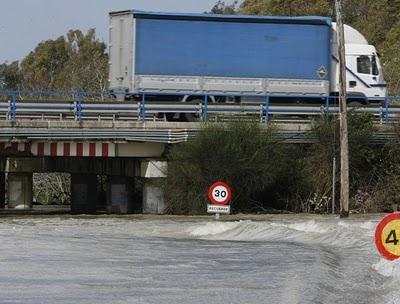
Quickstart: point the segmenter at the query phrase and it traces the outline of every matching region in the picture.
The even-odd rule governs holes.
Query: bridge
[[[97,193],[99,175],[107,177],[106,203],[102,210],[113,213],[129,213],[138,212],[161,213],[164,207],[162,190],[159,186],[158,180],[166,177],[167,166],[164,155],[167,146],[187,141],[195,136],[206,122],[222,122],[234,119],[244,119],[257,120],[266,127],[272,123],[278,127],[278,140],[290,143],[304,143],[314,141],[307,135],[312,117],[324,115],[337,115],[339,110],[334,97],[321,99],[321,104],[307,105],[289,104],[285,105],[269,103],[269,98],[262,98],[257,102],[247,103],[209,103],[206,97],[200,104],[186,103],[156,102],[146,101],[145,95],[140,96],[139,101],[116,102],[106,94],[77,92],[7,91],[0,91],[0,208],[4,208],[7,194],[8,209],[32,209],[32,173],[66,172],[71,174],[71,211],[75,213],[92,213],[99,210],[99,205],[94,194]],[[400,112],[400,107],[395,106],[397,98],[387,98],[380,104],[358,107],[353,110],[372,114],[375,122],[380,127],[374,138],[378,142],[384,141],[395,135],[388,132],[390,124],[397,122]],[[168,121],[168,118],[189,113],[196,122]],[[136,188],[140,188],[142,198],[138,197]]]

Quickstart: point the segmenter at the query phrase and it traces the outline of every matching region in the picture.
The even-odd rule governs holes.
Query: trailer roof
[[[186,13],[151,12],[135,10],[127,10],[125,11],[111,12],[110,15],[121,15],[132,14],[135,18],[142,19],[153,19],[176,20],[205,21],[235,22],[250,23],[271,23],[294,24],[325,25],[332,26],[332,22],[331,18],[318,16],[286,17],[288,16],[261,16],[239,15],[230,15],[208,14]]]

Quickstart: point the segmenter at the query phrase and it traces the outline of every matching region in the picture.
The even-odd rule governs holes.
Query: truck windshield
[[[357,58],[357,71],[358,73],[367,74],[371,74],[371,61],[369,56],[364,56],[364,55]]]
[[[362,74],[366,74],[379,75],[379,71],[377,63],[377,60],[375,55],[371,56],[363,55],[358,57],[357,58],[357,72]]]

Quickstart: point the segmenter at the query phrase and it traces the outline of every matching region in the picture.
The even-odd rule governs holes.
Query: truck
[[[275,101],[313,101],[338,95],[338,73],[339,69],[336,25],[331,18],[314,16],[295,17],[198,14],[151,12],[129,10],[110,13],[110,42],[109,46],[110,66],[109,84],[111,92],[120,98],[133,99],[146,95],[146,100],[196,102],[205,98],[212,102],[240,102],[253,101],[268,96]],[[378,53],[375,47],[369,44],[363,35],[352,27],[345,25],[345,33],[347,88],[349,100],[363,103],[382,100],[386,95],[386,86]]]

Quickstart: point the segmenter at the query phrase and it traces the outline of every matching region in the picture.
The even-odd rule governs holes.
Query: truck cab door
[[[365,54],[359,55],[351,54],[353,55],[346,56],[347,66],[347,88],[349,93],[357,94],[361,94],[369,98],[380,97],[385,97],[386,93],[386,85],[383,78],[383,75],[379,60],[376,54],[366,55]]]

